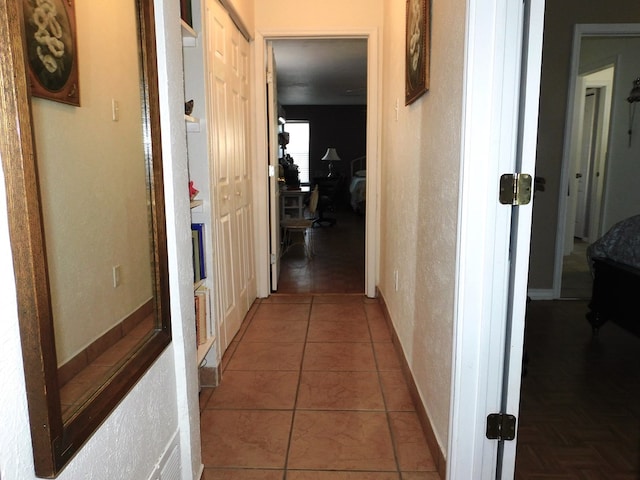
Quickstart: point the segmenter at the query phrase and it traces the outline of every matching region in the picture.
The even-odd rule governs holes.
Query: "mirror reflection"
[[[42,98],[32,98],[32,106],[37,164],[42,203],[42,210],[63,419],[70,417],[151,333],[155,326],[149,210],[150,196],[143,144],[140,53],[136,2],[132,0],[116,0],[105,3],[78,2],[75,7],[80,87],[80,106],[75,106]]]

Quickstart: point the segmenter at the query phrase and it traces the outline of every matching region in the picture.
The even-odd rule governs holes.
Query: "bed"
[[[587,256],[594,277],[592,295],[587,316],[595,335],[607,321],[612,321],[636,335],[640,336],[640,215],[636,215],[616,224],[602,237],[588,247]]]
[[[365,156],[359,157],[351,161],[351,177],[349,189],[350,197],[350,205],[355,212],[359,214],[364,214],[366,210],[366,158]]]

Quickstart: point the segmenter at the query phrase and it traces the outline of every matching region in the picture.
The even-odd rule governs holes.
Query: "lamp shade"
[[[338,155],[335,148],[328,148],[325,154],[321,159],[323,161],[340,161],[341,159]]]

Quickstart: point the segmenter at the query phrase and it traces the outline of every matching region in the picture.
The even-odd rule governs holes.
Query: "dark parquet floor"
[[[529,355],[528,371],[522,383],[516,470],[516,480],[636,480],[640,479],[640,340],[614,324],[606,324],[596,337],[592,337],[591,329],[585,318],[588,301],[532,301],[529,307],[526,336],[526,349]]]

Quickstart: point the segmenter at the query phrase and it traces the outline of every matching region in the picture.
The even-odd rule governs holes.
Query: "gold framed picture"
[[[429,89],[430,47],[430,9],[429,0],[406,0],[406,42],[405,65],[405,105],[411,104]]]
[[[23,9],[26,39],[27,55],[32,95],[77,106],[80,106],[77,44],[76,35],[75,10],[73,0],[23,0]]]

